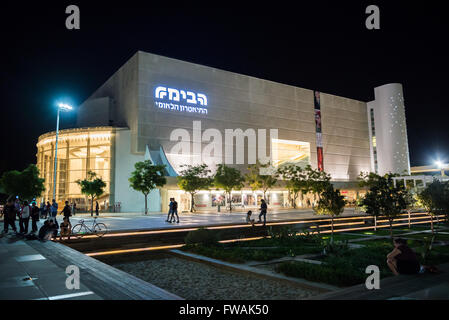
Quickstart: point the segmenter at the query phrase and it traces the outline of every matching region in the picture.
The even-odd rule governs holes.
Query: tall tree
[[[82,180],[77,180],[76,183],[81,187],[81,193],[86,195],[91,198],[91,215],[93,215],[93,204],[94,200],[99,198],[104,192],[105,186],[106,188],[106,184],[101,177],[97,177],[97,173],[88,170],[86,179]]]
[[[223,164],[218,164],[216,172],[214,176],[214,187],[225,189],[224,190],[228,197],[229,201],[229,209],[232,213],[232,203],[231,192],[234,190],[239,190],[243,187],[244,183],[244,178],[239,170],[231,167],[229,167]]]
[[[343,213],[346,202],[338,189],[334,190],[332,184],[328,184],[326,188],[321,194],[318,204],[314,209],[315,213],[321,215],[331,215],[331,243],[333,242],[334,224],[334,217],[339,215]]]
[[[274,173],[269,172],[270,167],[270,163],[262,164],[257,160],[256,164],[250,165],[248,168],[248,172],[245,176],[245,180],[253,191],[262,189],[263,193],[263,197],[266,201],[266,192],[274,186],[277,182],[278,175],[277,171],[273,172]]]
[[[376,217],[382,215],[388,218],[390,230],[390,237],[393,237],[392,226],[394,220],[407,206],[406,197],[407,191],[403,185],[399,184],[394,185],[393,177],[398,176],[395,174],[386,174],[383,176],[373,173],[361,173],[359,177],[362,179],[360,185],[368,187],[369,189],[362,201],[362,205],[365,206],[367,213]]]
[[[19,196],[20,199],[25,200],[32,200],[32,199],[40,196],[44,192],[45,188],[44,183],[44,179],[39,177],[39,171],[36,165],[30,164],[27,168],[22,171],[18,171],[16,170],[4,172],[0,180],[0,184],[3,192],[11,196]]]
[[[148,212],[148,207],[147,202],[148,194],[153,190],[159,187],[163,187],[167,182],[165,176],[165,165],[153,165],[151,160],[147,160],[135,163],[135,170],[131,173],[131,177],[129,179],[131,189],[132,188],[135,190],[143,193],[145,198],[145,214],[149,213]]]
[[[195,211],[194,210],[194,196],[198,191],[203,190],[207,190],[211,187],[213,183],[213,179],[210,175],[211,171],[205,163],[200,165],[193,166],[189,165],[182,165],[185,169],[181,171],[179,176],[177,178],[178,182],[178,186],[183,190],[191,194],[191,212]]]

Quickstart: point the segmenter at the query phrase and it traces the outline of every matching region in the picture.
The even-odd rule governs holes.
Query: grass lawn
[[[426,233],[421,233],[408,235],[406,236],[407,238],[418,239],[422,239],[425,237],[429,238],[432,237],[432,233],[430,232]],[[438,241],[449,241],[449,234],[442,234],[437,232],[435,240]]]
[[[350,250],[334,255],[325,257],[320,260],[324,262],[322,265],[317,265],[299,262],[284,262],[278,265],[276,270],[288,276],[303,278],[312,281],[322,282],[343,287],[363,283],[367,277],[365,270],[368,265],[377,265],[381,273],[381,278],[393,276],[386,263],[386,255],[394,248],[390,240],[377,239],[371,241],[359,242],[366,245],[366,247]],[[409,240],[409,244],[416,252],[420,260],[421,264],[432,265],[436,265],[449,262],[449,246],[434,246],[432,251],[424,262],[421,252],[425,249],[423,242],[416,240]]]

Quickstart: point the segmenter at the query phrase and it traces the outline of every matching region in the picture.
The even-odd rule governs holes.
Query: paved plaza
[[[98,222],[105,223],[110,231],[129,230],[167,229],[181,227],[193,227],[236,224],[242,223],[246,224],[246,212],[222,212],[218,213],[214,212],[206,213],[179,213],[180,223],[166,223],[167,213],[152,213],[147,215],[132,213],[101,213],[98,218]],[[320,218],[310,209],[305,209],[301,210],[272,210],[267,213],[267,222],[297,220],[312,218]],[[77,214],[70,218],[73,227],[79,220],[84,219],[85,223],[90,227],[93,222],[93,218],[88,214]],[[342,216],[350,216],[355,215],[353,208],[346,208]],[[253,211],[252,218],[258,220],[258,213]],[[62,222],[62,215],[57,216],[58,223]],[[41,219],[38,224],[39,228],[43,224],[44,219]],[[0,230],[3,230],[3,220],[0,223]],[[18,219],[15,226],[19,227]],[[31,220],[30,222],[29,231],[31,230]]]
[[[107,299],[122,300],[162,300],[181,299],[179,297],[126,273],[87,256],[61,244],[50,241],[45,242],[20,240],[13,235],[0,238],[0,289],[0,300],[103,300]],[[67,288],[66,283],[68,276],[65,269],[70,265],[79,267],[80,288]]]

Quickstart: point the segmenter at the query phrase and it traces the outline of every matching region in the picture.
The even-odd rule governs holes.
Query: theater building
[[[361,171],[410,173],[409,157],[403,95],[401,84],[387,84],[374,89],[374,101],[365,102],[234,73],[139,51],[89,97],[77,110],[77,128],[60,130],[58,142],[58,162],[56,194],[58,201],[76,201],[79,207],[88,206],[87,200],[80,192],[76,180],[85,178],[87,171],[94,171],[107,182],[106,192],[99,201],[102,210],[120,210],[124,212],[142,212],[144,205],[143,195],[129,188],[128,179],[137,161],[149,159],[158,164],[165,164],[168,183],[164,188],[151,192],[149,199],[149,211],[166,211],[169,197],[176,197],[182,211],[188,210],[191,198],[178,189],[176,178],[183,164],[207,163],[213,169],[218,162],[239,168],[243,172],[257,159],[271,162],[275,167],[285,163],[309,164],[330,174],[333,182],[350,201],[358,196],[357,177]],[[43,199],[53,199],[53,167],[55,143],[55,131],[40,136],[37,145],[37,164],[47,186]],[[195,203],[198,210],[212,210],[220,204],[225,204],[222,190],[205,190],[196,195]],[[231,200],[235,206],[257,206],[263,193],[245,188],[234,193]],[[282,207],[288,205],[287,192],[281,185],[268,192],[271,207]],[[298,199],[298,205],[304,207],[313,203],[313,198],[305,196]]]

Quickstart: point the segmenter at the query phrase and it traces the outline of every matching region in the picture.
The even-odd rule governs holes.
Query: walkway
[[[46,242],[19,240],[13,236],[6,236],[0,239],[0,289],[0,300],[104,300],[108,299],[119,300],[172,300],[181,298],[166,291],[121,271],[60,244],[50,241]],[[71,290],[66,287],[67,275],[65,271],[68,265],[74,265],[80,268],[80,288]]]
[[[163,213],[150,213],[147,215],[132,213],[102,213],[98,218],[100,222],[105,223],[110,231],[119,230],[131,230],[168,229],[180,227],[195,227],[234,224],[242,223],[246,225],[246,213],[242,212],[238,212],[226,213],[223,212],[219,213],[179,213],[180,223],[166,223],[167,214]],[[267,221],[283,221],[314,218],[320,217],[315,215],[312,209],[304,210],[277,210],[269,211],[267,215]],[[70,218],[73,227],[80,219],[84,219],[88,226],[92,226],[93,218],[88,214],[78,214]],[[349,216],[354,215],[354,208],[347,208],[342,216]],[[62,216],[58,214],[57,219],[59,223],[62,222]],[[45,220],[41,219],[37,226],[40,227]],[[3,221],[0,221],[0,231],[3,230]],[[253,218],[257,220],[259,216],[253,212]],[[18,220],[16,220],[16,225],[18,229]],[[29,232],[31,228],[31,223],[30,221]]]

